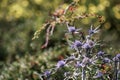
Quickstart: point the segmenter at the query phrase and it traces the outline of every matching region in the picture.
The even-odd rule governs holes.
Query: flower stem
[[[117,62],[115,61],[114,69],[115,71],[115,80],[117,80]]]
[[[82,70],[82,80],[85,80],[86,75],[85,71],[85,67],[83,67]]]

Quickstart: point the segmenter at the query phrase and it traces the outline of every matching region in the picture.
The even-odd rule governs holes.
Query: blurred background
[[[45,69],[49,68],[54,65],[57,61],[63,58],[66,54],[69,55],[69,50],[66,46],[66,42],[63,37],[64,37],[63,25],[57,25],[57,27],[54,32],[55,33],[51,39],[47,48],[45,49],[41,49],[41,45],[45,42],[45,30],[41,31],[41,32],[38,39],[32,40],[35,31],[39,29],[45,21],[49,20],[49,19],[51,15],[59,6],[66,7],[73,1],[71,0],[0,0],[0,80],[25,80],[23,79],[36,80],[37,76],[33,73],[37,72],[40,73]],[[119,52],[120,52],[120,1],[118,0],[81,0],[77,9],[76,13],[84,13],[86,12],[91,13],[95,13],[103,16],[105,20],[105,21],[102,26],[102,30],[100,34],[100,38],[108,45],[107,47],[109,51],[107,51],[111,54],[115,54]],[[91,23],[90,19],[84,19],[80,22],[83,28],[85,27],[86,30],[90,27]]]

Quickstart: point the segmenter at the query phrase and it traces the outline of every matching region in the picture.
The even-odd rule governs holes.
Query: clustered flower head
[[[92,77],[95,78],[101,78],[103,75],[104,74],[100,71],[98,71],[96,75]]]
[[[65,65],[65,61],[61,60],[60,62],[59,60],[56,66],[58,68],[63,67]]]
[[[49,77],[51,72],[47,70],[47,71],[44,72],[44,76],[47,77]]]
[[[78,31],[82,29],[76,29],[75,26],[69,26],[68,22],[67,24],[68,32],[73,34],[74,33],[80,33]]]
[[[113,61],[115,61],[120,62],[120,54],[117,54],[113,59]]]
[[[103,61],[105,63],[110,63],[111,60],[108,58],[104,58]]]
[[[103,51],[99,51],[97,54],[97,56],[103,56],[104,54],[104,52]]]
[[[81,47],[82,45],[82,44],[79,40],[75,40],[74,45],[76,47]]]
[[[91,29],[89,31],[89,35],[93,35],[94,33],[98,33],[99,31],[99,27],[101,26],[99,26],[94,29],[93,30],[93,25],[91,25]]]
[[[74,33],[76,30],[74,26],[70,26],[69,28],[68,26],[68,31],[72,33]]]
[[[72,45],[72,48],[75,52],[65,59],[58,61],[55,68],[54,67],[54,71],[46,71],[44,72],[44,76],[50,77],[50,75],[54,75],[55,73],[56,72],[63,68],[71,68],[69,72],[69,70],[64,72],[63,75],[64,73],[64,80],[75,79],[79,80],[80,79],[85,80],[90,78],[91,79],[95,79],[93,78],[97,79],[98,78],[103,80],[104,79],[108,79],[106,80],[110,79],[110,75],[115,73],[116,77],[112,76],[111,79],[115,79],[116,80],[118,77],[118,75],[120,71],[118,67],[119,65],[120,67],[120,54],[118,54],[112,59],[106,56],[105,52],[102,50],[97,50],[96,46],[97,46],[101,45],[96,41],[93,39],[94,34],[99,32],[99,27],[101,26],[99,26],[94,29],[93,30],[93,26],[91,26],[91,28],[88,32],[88,34],[84,35],[85,39],[79,38],[79,37],[76,39],[73,34],[69,34],[72,35],[74,39],[69,41],[68,43],[71,48]],[[67,23],[68,33],[81,33],[81,31],[77,30],[75,27],[71,26],[70,27]]]

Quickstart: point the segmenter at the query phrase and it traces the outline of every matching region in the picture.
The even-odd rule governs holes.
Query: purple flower
[[[68,29],[69,32],[72,33],[78,33],[79,30],[81,30],[81,29],[77,29],[73,26],[69,26]]]
[[[91,40],[87,40],[89,41],[87,42],[90,46],[91,47],[92,47],[96,44]]]
[[[56,66],[57,66],[57,68],[63,67],[65,64],[65,63],[62,59],[60,62],[59,60]]]
[[[96,76],[92,77],[95,78],[99,78],[103,76],[103,73],[100,71],[98,71]]]
[[[120,54],[117,54],[113,59],[113,61],[120,61]]]
[[[117,54],[116,56],[120,61],[120,54]]]
[[[78,33],[79,30],[81,30],[81,29],[77,29],[73,26],[69,26],[67,22],[67,27],[69,32],[74,33]]]
[[[75,67],[79,68],[80,66],[81,68],[81,64],[78,60],[77,63],[76,62]]]
[[[91,40],[87,39],[86,44],[85,42],[83,46],[82,47],[82,48],[87,49],[93,48],[92,47],[96,44]]]
[[[71,26],[69,28],[68,26],[68,31],[74,33],[76,31],[75,27]]]
[[[44,74],[44,76],[49,77],[51,73],[50,71],[45,71]]]
[[[89,30],[89,34],[94,34],[94,31],[93,30]]]
[[[73,44],[70,45],[72,49],[74,49],[78,51],[78,47],[79,49],[82,45],[82,42],[78,40],[74,40],[76,41],[71,43]]]
[[[82,45],[82,44],[79,40],[75,40],[74,45],[76,47],[81,47]]]
[[[113,61],[117,62],[118,61],[120,60],[115,56],[113,59]]]
[[[92,47],[87,43],[83,43],[85,44],[81,47],[85,49],[90,49]]]
[[[97,56],[103,56],[104,54],[104,52],[103,51],[99,51],[97,54]]]
[[[103,61],[105,63],[110,63],[112,61],[108,58],[104,58]]]
[[[98,28],[99,30],[100,24],[97,28],[93,29],[93,25],[91,25],[91,29],[89,31],[89,35],[91,35],[95,33],[98,33],[99,32]]]

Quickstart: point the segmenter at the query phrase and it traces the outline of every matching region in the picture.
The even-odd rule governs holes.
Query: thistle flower
[[[91,47],[88,43],[84,43],[82,47],[82,48],[86,49],[90,49]]]
[[[100,71],[98,71],[96,76],[92,77],[95,78],[101,78],[103,75],[104,74]]]
[[[71,48],[77,50],[75,51],[80,51],[77,49],[83,46],[81,45],[83,45],[81,41],[77,40],[76,39],[74,43],[73,41],[71,45],[70,43]]]
[[[98,33],[99,32],[98,28],[99,30],[100,25],[94,29],[93,30],[93,25],[91,25],[91,27],[89,31],[89,35],[93,35],[94,33]]]
[[[79,40],[75,40],[74,45],[76,47],[81,47],[82,45],[82,44]]]
[[[80,33],[78,31],[82,29],[77,29],[73,26],[69,26],[68,29],[69,32],[72,33]]]
[[[112,61],[108,58],[104,58],[103,61],[105,63],[110,63]]]
[[[116,56],[120,61],[120,54],[117,54]]]
[[[74,32],[76,31],[75,27],[71,26],[69,28],[68,26],[68,31],[73,33]]]
[[[56,64],[57,68],[63,67],[65,65],[65,61],[61,60],[62,61],[58,61],[57,66]]]
[[[113,59],[114,62],[118,62],[120,60],[115,56]]]
[[[103,56],[104,54],[104,52],[103,51],[99,51],[97,54],[97,56]]]
[[[47,70],[47,71],[44,72],[44,76],[49,77],[51,73],[51,72]]]
[[[78,60],[75,65],[75,67],[79,68],[80,66],[81,68],[81,64]]]
[[[87,39],[85,43],[83,44],[82,48],[87,49],[89,49],[95,46],[95,42],[91,41],[93,40]]]
[[[87,43],[91,46],[89,47],[93,47],[95,44],[95,42],[91,40],[87,40],[86,43]]]
[[[113,61],[118,61],[116,62],[120,61],[120,54],[117,54],[113,59]]]
[[[82,30],[80,29],[76,29],[75,26],[69,26],[67,22],[67,27],[69,32],[72,33],[78,33],[79,30]]]

